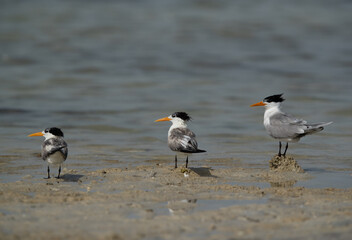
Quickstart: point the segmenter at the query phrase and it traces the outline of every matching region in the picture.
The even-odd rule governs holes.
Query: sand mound
[[[304,171],[298,164],[296,160],[291,156],[281,156],[275,155],[269,162],[270,170],[280,171],[285,172],[296,172],[303,173]]]

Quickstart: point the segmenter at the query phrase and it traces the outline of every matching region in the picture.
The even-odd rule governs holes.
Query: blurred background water
[[[315,176],[312,181],[295,184],[310,187],[351,187],[352,105],[352,22],[350,1],[291,1],[287,0],[247,1],[203,0],[95,1],[2,0],[0,11],[0,142],[1,172],[0,181],[18,180],[25,174],[33,174],[39,178],[45,176],[45,165],[38,156],[42,139],[27,138],[28,134],[53,126],[62,128],[69,146],[69,157],[65,166],[70,169],[91,169],[161,163],[172,165],[174,154],[168,149],[166,140],[169,123],[154,123],[155,119],[167,116],[176,111],[186,111],[194,118],[189,127],[198,135],[199,147],[209,152],[190,156],[190,166],[239,167],[268,168],[268,161],[277,151],[278,143],[268,136],[262,124],[264,109],[248,107],[269,95],[283,93],[286,99],[283,109],[310,122],[333,121],[322,133],[304,138],[297,144],[291,144],[288,150],[305,170]]]

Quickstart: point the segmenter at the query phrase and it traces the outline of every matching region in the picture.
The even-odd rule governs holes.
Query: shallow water
[[[165,203],[165,202],[159,204],[158,208],[153,209],[156,215],[183,215],[190,214],[202,211],[207,211],[216,210],[227,207],[235,205],[239,205],[239,206],[243,205],[254,204],[263,204],[268,202],[268,198],[264,197],[260,199],[251,200],[245,199],[247,200],[238,200],[230,199],[232,200],[222,199],[223,200],[215,199],[206,199],[208,200],[200,199],[189,199],[177,200],[170,202]],[[153,204],[152,207],[156,207]]]
[[[288,150],[305,170],[313,176],[312,180],[297,183],[295,186],[351,188],[352,101],[350,76],[352,72],[351,17],[352,4],[347,1],[271,1],[261,2],[213,1],[156,1],[140,1],[4,1],[0,10],[0,87],[1,181],[15,181],[28,174],[40,178],[45,175],[45,166],[38,156],[42,139],[27,138],[28,134],[53,126],[62,127],[69,146],[69,157],[65,167],[89,170],[111,167],[126,167],[142,164],[173,163],[174,154],[167,148],[166,139],[169,123],[154,123],[155,119],[167,116],[175,111],[186,111],[194,118],[189,127],[197,133],[199,146],[208,153],[190,156],[190,166],[202,166],[223,167],[232,166],[268,168],[268,161],[277,151],[278,144],[267,135],[262,124],[263,109],[248,107],[269,95],[285,92],[284,110],[312,122],[333,121],[322,133],[302,139],[298,144],[291,144]]]

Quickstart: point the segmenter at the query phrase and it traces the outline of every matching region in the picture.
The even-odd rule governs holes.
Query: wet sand
[[[308,181],[312,178],[308,173],[284,172],[252,168],[212,168],[208,166],[190,168],[189,174],[180,168],[174,170],[170,164],[151,164],[129,168],[108,168],[91,171],[63,169],[63,179],[53,179],[46,180],[37,175],[25,175],[20,181],[4,183],[0,183],[0,239],[349,239],[352,234],[352,189],[338,189],[334,188],[312,189],[293,186],[298,181]],[[270,187],[258,187],[263,183],[270,183]]]

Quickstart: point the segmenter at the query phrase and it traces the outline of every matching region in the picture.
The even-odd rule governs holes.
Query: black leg
[[[285,150],[283,154],[283,155],[285,158],[286,154],[288,147],[288,141],[286,144]]]
[[[187,154],[186,162],[186,166],[184,167],[188,168],[188,156]]]
[[[47,178],[43,178],[46,179],[50,179],[50,168],[48,164],[47,173]]]
[[[281,157],[281,147],[282,145],[280,140],[279,143],[279,149],[278,156]]]
[[[177,155],[175,155],[175,168],[177,168]]]
[[[61,178],[60,177],[61,169],[61,164],[59,167],[57,179]]]

